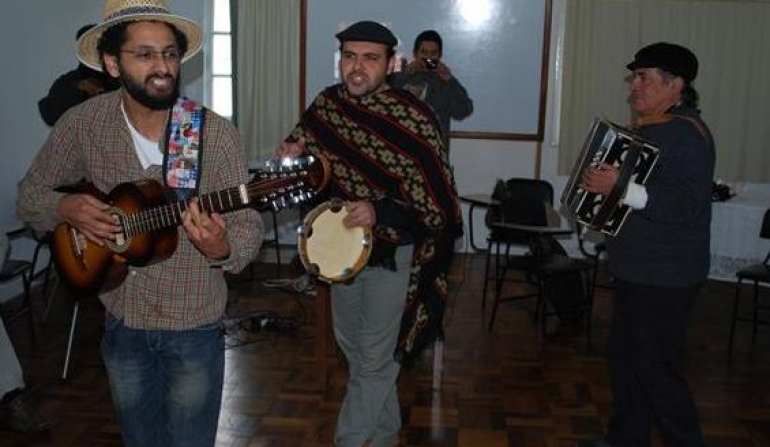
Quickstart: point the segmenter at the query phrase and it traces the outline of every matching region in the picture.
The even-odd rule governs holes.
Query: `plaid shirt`
[[[245,209],[222,215],[226,222],[231,253],[225,262],[214,262],[207,259],[193,246],[179,226],[179,245],[168,260],[145,267],[131,267],[128,276],[118,288],[99,295],[107,311],[124,321],[127,326],[138,329],[184,330],[217,321],[223,315],[227,297],[227,287],[222,270],[239,272],[255,257],[261,243],[263,230],[261,218],[254,210]],[[103,192],[109,192],[118,184],[147,178],[163,183],[161,166],[151,166],[145,170],[139,162],[126,121],[121,110],[121,90],[98,96],[70,110],[58,121],[19,187],[17,212],[20,219],[39,231],[49,231],[62,220],[55,210],[62,195],[53,189],[85,178]],[[209,193],[248,182],[244,149],[240,136],[231,123],[212,112],[207,111],[203,132],[200,193]]]

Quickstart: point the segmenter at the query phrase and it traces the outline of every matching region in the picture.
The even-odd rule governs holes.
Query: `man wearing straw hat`
[[[57,192],[57,188],[85,178],[101,191],[108,192],[120,184],[142,180],[154,180],[167,186],[183,206],[177,247],[166,260],[141,267],[130,266],[125,279],[115,288],[98,293],[106,309],[102,353],[109,376],[113,401],[125,446],[213,446],[215,442],[224,373],[224,344],[222,318],[228,293],[223,271],[239,272],[254,258],[261,242],[262,226],[257,212],[247,209],[225,214],[207,211],[194,197],[247,183],[247,169],[242,141],[232,123],[179,95],[181,65],[202,49],[202,31],[194,21],[172,14],[161,0],[106,0],[103,21],[80,37],[77,48],[78,60],[119,80],[121,89],[95,97],[67,111],[56,124],[19,187],[18,216],[37,230],[48,231],[64,220],[92,244],[101,245],[118,240],[130,220],[119,220],[107,204],[88,194]],[[183,158],[191,163],[182,188],[178,170],[172,169]]]

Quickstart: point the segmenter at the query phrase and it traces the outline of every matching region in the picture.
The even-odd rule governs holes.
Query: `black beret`
[[[379,23],[372,21],[360,21],[353,24],[346,29],[336,34],[337,39],[342,43],[348,41],[356,41],[380,43],[386,44],[390,47],[395,47],[397,44],[397,39],[389,29]]]
[[[634,60],[625,66],[630,70],[634,70],[638,68],[658,68],[677,76],[681,76],[687,83],[691,82],[697,77],[698,71],[698,61],[695,55],[688,49],[680,45],[663,42],[659,42],[642,48],[635,55]]]

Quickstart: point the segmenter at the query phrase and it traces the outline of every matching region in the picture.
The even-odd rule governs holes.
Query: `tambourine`
[[[343,201],[337,200],[332,200],[323,203],[308,213],[298,231],[298,252],[302,263],[309,273],[328,283],[342,283],[351,281],[366,265],[372,249],[373,238],[371,229],[367,227],[356,227],[348,228],[343,224],[343,220],[348,214]]]

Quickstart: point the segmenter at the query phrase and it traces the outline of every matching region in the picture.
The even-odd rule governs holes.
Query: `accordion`
[[[595,119],[591,126],[588,137],[584,143],[578,162],[574,165],[569,179],[561,198],[561,202],[576,221],[591,229],[613,236],[617,234],[631,211],[630,207],[620,202],[630,181],[644,186],[655,165],[660,151],[658,147],[634,133],[630,130],[605,120]],[[620,174],[617,182],[611,193],[606,196],[586,191],[580,187],[584,171],[601,163],[605,163],[620,168]]]

